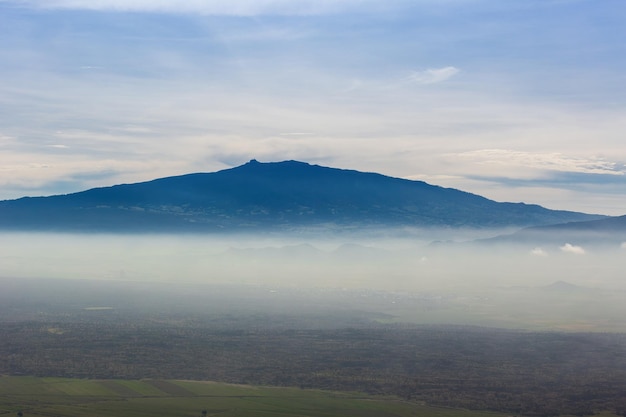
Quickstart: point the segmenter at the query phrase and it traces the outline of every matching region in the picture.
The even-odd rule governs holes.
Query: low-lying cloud
[[[497,248],[461,245],[429,245],[430,240],[447,236],[451,231],[419,231],[409,234],[404,230],[383,230],[370,234],[329,234],[323,237],[318,232],[281,235],[137,235],[14,233],[0,233],[0,277],[94,279],[176,283],[237,284],[298,288],[345,288],[398,291],[461,293],[466,290],[477,291],[482,288],[537,287],[549,285],[559,278],[575,285],[623,289],[626,285],[620,278],[624,267],[624,257],[612,250],[595,249],[586,253],[582,247],[569,243],[561,246],[562,256],[545,256],[546,250],[537,245],[530,255],[515,246],[502,245]]]
[[[540,247],[536,247],[530,251],[531,255],[544,257],[549,255],[548,254],[548,253],[541,248]]]
[[[569,244],[571,243],[566,243],[566,244],[560,247],[560,250],[565,253],[569,253],[579,255],[584,255],[586,252],[584,248],[580,246]]]

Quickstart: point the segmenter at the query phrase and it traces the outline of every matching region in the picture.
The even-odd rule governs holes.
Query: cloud
[[[428,69],[424,71],[416,71],[412,72],[408,79],[412,82],[426,85],[439,83],[445,81],[459,73],[460,71],[459,69],[451,66],[435,69]]]
[[[284,133],[280,133],[280,136],[308,136],[315,135],[315,133],[311,132],[286,132]]]
[[[566,243],[566,244],[560,247],[560,250],[565,253],[569,253],[579,255],[583,255],[586,253],[584,249],[580,246],[573,245],[569,243]]]
[[[490,165],[511,167],[515,166],[543,170],[549,170],[576,173],[614,175],[621,176],[626,174],[623,164],[607,160],[602,157],[576,157],[557,152],[547,153],[522,151],[507,149],[481,149],[457,154],[456,156],[460,158],[472,160],[476,163],[483,165]]]
[[[620,247],[622,247],[620,248],[626,250],[626,242],[623,242]]]
[[[339,13],[346,11],[374,11],[409,3],[404,0],[393,0],[383,7],[379,2],[372,0],[231,0],[227,1],[219,0],[186,0],[182,2],[176,2],[169,0],[0,0],[0,3],[10,3],[45,9],[65,9],[103,11],[134,12],[145,12],[234,16],[281,15],[319,15]]]
[[[545,252],[542,248],[538,247],[536,247],[530,251],[530,254],[534,256],[539,256],[544,257],[548,256],[547,252]]]

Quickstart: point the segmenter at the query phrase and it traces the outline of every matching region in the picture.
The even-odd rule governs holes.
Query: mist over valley
[[[405,229],[401,237],[378,234],[320,236],[284,235],[261,236],[249,235],[200,236],[196,235],[105,235],[30,233],[5,233],[0,236],[1,266],[0,274],[5,282],[38,280],[43,287],[52,287],[67,279],[69,286],[97,282],[104,287],[108,281],[113,288],[124,283],[134,283],[149,291],[151,284],[168,289],[160,295],[165,299],[154,304],[158,306],[166,304],[178,291],[185,295],[191,286],[210,294],[212,287],[230,286],[234,302],[226,304],[236,308],[237,290],[256,289],[261,305],[271,307],[264,298],[281,300],[292,306],[293,313],[322,302],[342,310],[354,308],[394,315],[394,321],[458,324],[465,323],[525,328],[542,327],[558,329],[580,326],[589,329],[623,329],[623,303],[626,287],[622,274],[626,263],[623,246],[579,246],[568,240],[540,247],[520,244],[483,245],[482,241],[464,240],[452,243],[453,236],[469,239],[470,231],[430,231],[431,236],[448,239],[429,241],[427,232],[417,231],[409,238]],[[439,312],[424,313],[419,300],[446,300],[438,306]],[[565,282],[580,291],[542,291],[556,282]],[[371,294],[338,300],[329,294]],[[186,302],[177,298],[180,302],[170,303],[182,309]],[[397,306],[391,303],[395,296],[403,300]],[[296,293],[298,302],[287,302]],[[524,318],[507,321],[514,314]],[[487,232],[480,230],[475,234],[482,237]],[[513,304],[518,304],[515,314],[511,312]],[[546,302],[539,303],[538,293]]]

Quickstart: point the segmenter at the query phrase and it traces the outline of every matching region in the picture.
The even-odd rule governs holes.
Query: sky
[[[267,162],[293,159],[320,165],[380,173],[468,191],[499,201],[535,203],[550,208],[616,215],[626,215],[626,4],[621,0],[263,0],[0,0],[0,199],[69,193],[95,187],[143,181],[193,172],[211,172],[240,165],[251,159]]]

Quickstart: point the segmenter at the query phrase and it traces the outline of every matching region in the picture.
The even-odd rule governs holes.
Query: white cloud
[[[455,156],[465,159],[471,160],[478,164],[500,166],[511,168],[516,167],[534,168],[540,170],[547,170],[593,174],[625,175],[625,173],[616,162],[609,161],[601,157],[588,157],[584,158],[571,156],[556,152],[549,153],[520,151],[508,149],[481,149],[458,154]]]
[[[626,242],[623,242],[620,247],[622,247],[620,248],[626,250]]]
[[[566,243],[566,244],[560,247],[560,249],[562,252],[574,254],[579,255],[583,255],[586,253],[584,249],[580,246],[573,245],[569,243]]]
[[[460,70],[452,66],[435,69],[428,69],[424,71],[415,71],[408,77],[410,81],[419,84],[433,84],[442,82],[456,75]]]
[[[536,247],[530,251],[530,254],[534,256],[539,256],[543,257],[548,256],[547,252],[545,252],[542,248],[538,247]]]

